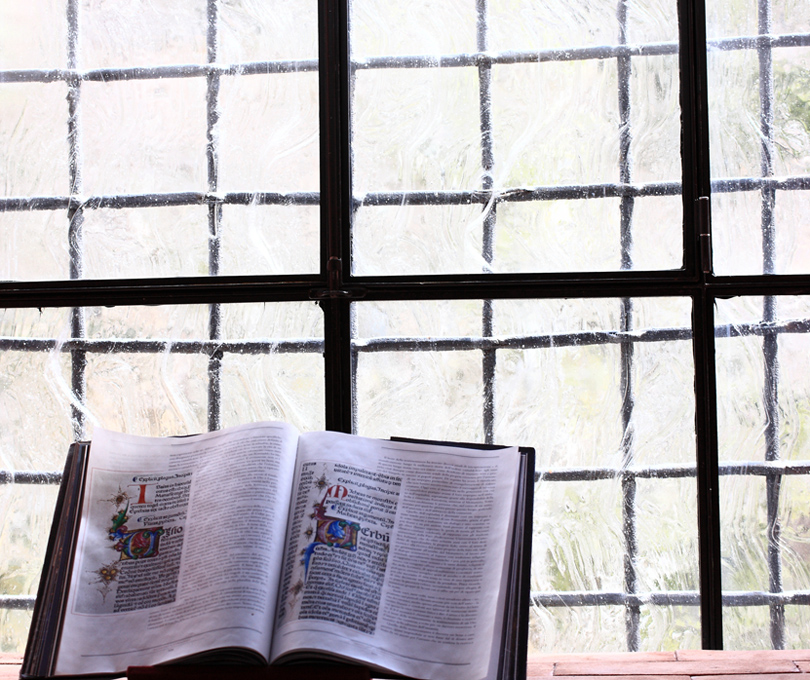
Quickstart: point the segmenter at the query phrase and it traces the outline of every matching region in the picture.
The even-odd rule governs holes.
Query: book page
[[[78,543],[56,671],[58,675],[121,672],[131,665],[150,665],[221,647],[245,647],[267,656],[279,577],[298,432],[281,422],[242,426],[196,436],[176,438],[145,438],[97,430],[92,441]]]
[[[308,433],[300,437],[290,530],[273,646],[273,659],[303,649],[322,650],[395,672],[425,678],[470,680],[487,676],[493,649],[498,647],[500,631],[495,613],[505,577],[506,551],[520,455],[515,448],[489,451],[368,439],[334,433]]]

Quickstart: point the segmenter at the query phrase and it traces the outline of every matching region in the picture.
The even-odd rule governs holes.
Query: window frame
[[[683,225],[683,267],[670,271],[581,272],[573,274],[495,274],[411,276],[354,276],[351,271],[351,225],[355,206],[351,183],[351,79],[348,0],[319,0],[319,53],[321,245],[319,274],[296,276],[218,276],[216,256],[210,260],[211,276],[161,279],[82,280],[78,255],[69,281],[0,282],[1,308],[72,307],[74,337],[82,337],[80,308],[98,306],[209,304],[211,340],[217,338],[220,304],[318,300],[324,314],[325,416],[327,429],[351,432],[354,418],[353,385],[356,356],[352,339],[352,304],[356,301],[475,299],[485,301],[525,298],[636,298],[670,296],[692,300],[692,350],[694,355],[701,630],[703,649],[722,649],[722,608],[718,437],[714,302],[726,297],[810,294],[810,275],[714,276],[711,264],[711,177],[709,167],[709,140],[706,19],[705,0],[679,0],[679,36]],[[216,169],[209,143],[209,191],[191,199],[208,206],[211,237],[217,238],[217,214],[225,200],[216,193]],[[83,208],[71,197],[62,201],[70,216],[71,244],[80,241]],[[77,136],[75,89],[71,90],[69,138]],[[208,71],[209,97],[217,97],[219,73],[214,68]],[[80,398],[85,393],[80,371],[74,371],[73,389]],[[78,0],[68,0],[68,21],[76,22]],[[209,64],[216,63],[216,41],[209,35]],[[209,371],[219,371],[221,356],[214,353],[209,358]],[[216,122],[216,106],[209,102],[209,130]],[[216,17],[217,0],[208,0],[208,18]],[[486,66],[486,55],[479,43],[479,66]],[[209,415],[209,429],[219,427],[218,417]],[[4,72],[6,83],[25,74]],[[0,201],[0,209],[9,209],[14,198]],[[74,184],[81,181],[76,167],[71,168]],[[476,0],[479,13],[485,10],[486,0]],[[75,68],[75,51],[70,51],[69,63]],[[80,425],[82,416],[77,410],[73,417]],[[78,350],[73,362],[83,361]]]

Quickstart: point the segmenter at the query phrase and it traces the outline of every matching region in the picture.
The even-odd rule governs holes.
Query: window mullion
[[[325,316],[324,356],[326,429],[351,432],[353,407],[351,340],[351,303],[345,295],[344,281],[351,275],[350,235],[352,208],[350,129],[350,81],[348,0],[319,0],[319,74],[320,124],[321,275],[326,285],[320,300]]]
[[[698,508],[698,525],[702,648],[707,649],[723,649],[720,516],[719,497],[719,466],[714,329],[714,295],[705,290],[693,298],[693,349],[695,366]]]
[[[701,209],[701,197],[709,197],[711,190],[709,155],[708,87],[706,52],[706,12],[704,0],[679,0],[682,132],[683,203],[684,211],[684,269],[698,283],[698,289],[693,297],[693,353],[695,365],[696,429],[699,553],[702,645],[704,649],[723,649],[720,515],[716,379],[715,364],[713,277],[706,262],[701,262],[701,234],[710,234],[710,213]]]

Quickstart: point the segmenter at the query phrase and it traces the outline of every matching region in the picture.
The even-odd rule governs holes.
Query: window
[[[533,650],[806,647],[810,598],[807,552],[810,394],[806,358],[810,317],[806,210],[810,186],[810,27],[802,0],[548,0],[456,0],[452,2],[185,0],[168,4],[98,0],[41,0],[0,5],[0,177],[0,279],[0,614],[3,651],[23,648],[65,447],[99,425],[144,434],[178,434],[260,419],[285,419],[302,428],[533,445],[538,451],[533,577]]]

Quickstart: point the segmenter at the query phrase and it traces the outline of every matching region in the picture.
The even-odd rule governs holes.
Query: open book
[[[332,432],[299,433],[287,424],[268,421],[188,437],[148,438],[97,430],[91,443],[71,446],[22,672],[23,677],[124,673],[128,667],[172,663],[273,663],[333,660],[365,665],[375,670],[429,680],[525,677],[533,451],[513,448],[479,448],[408,441],[379,440]]]

